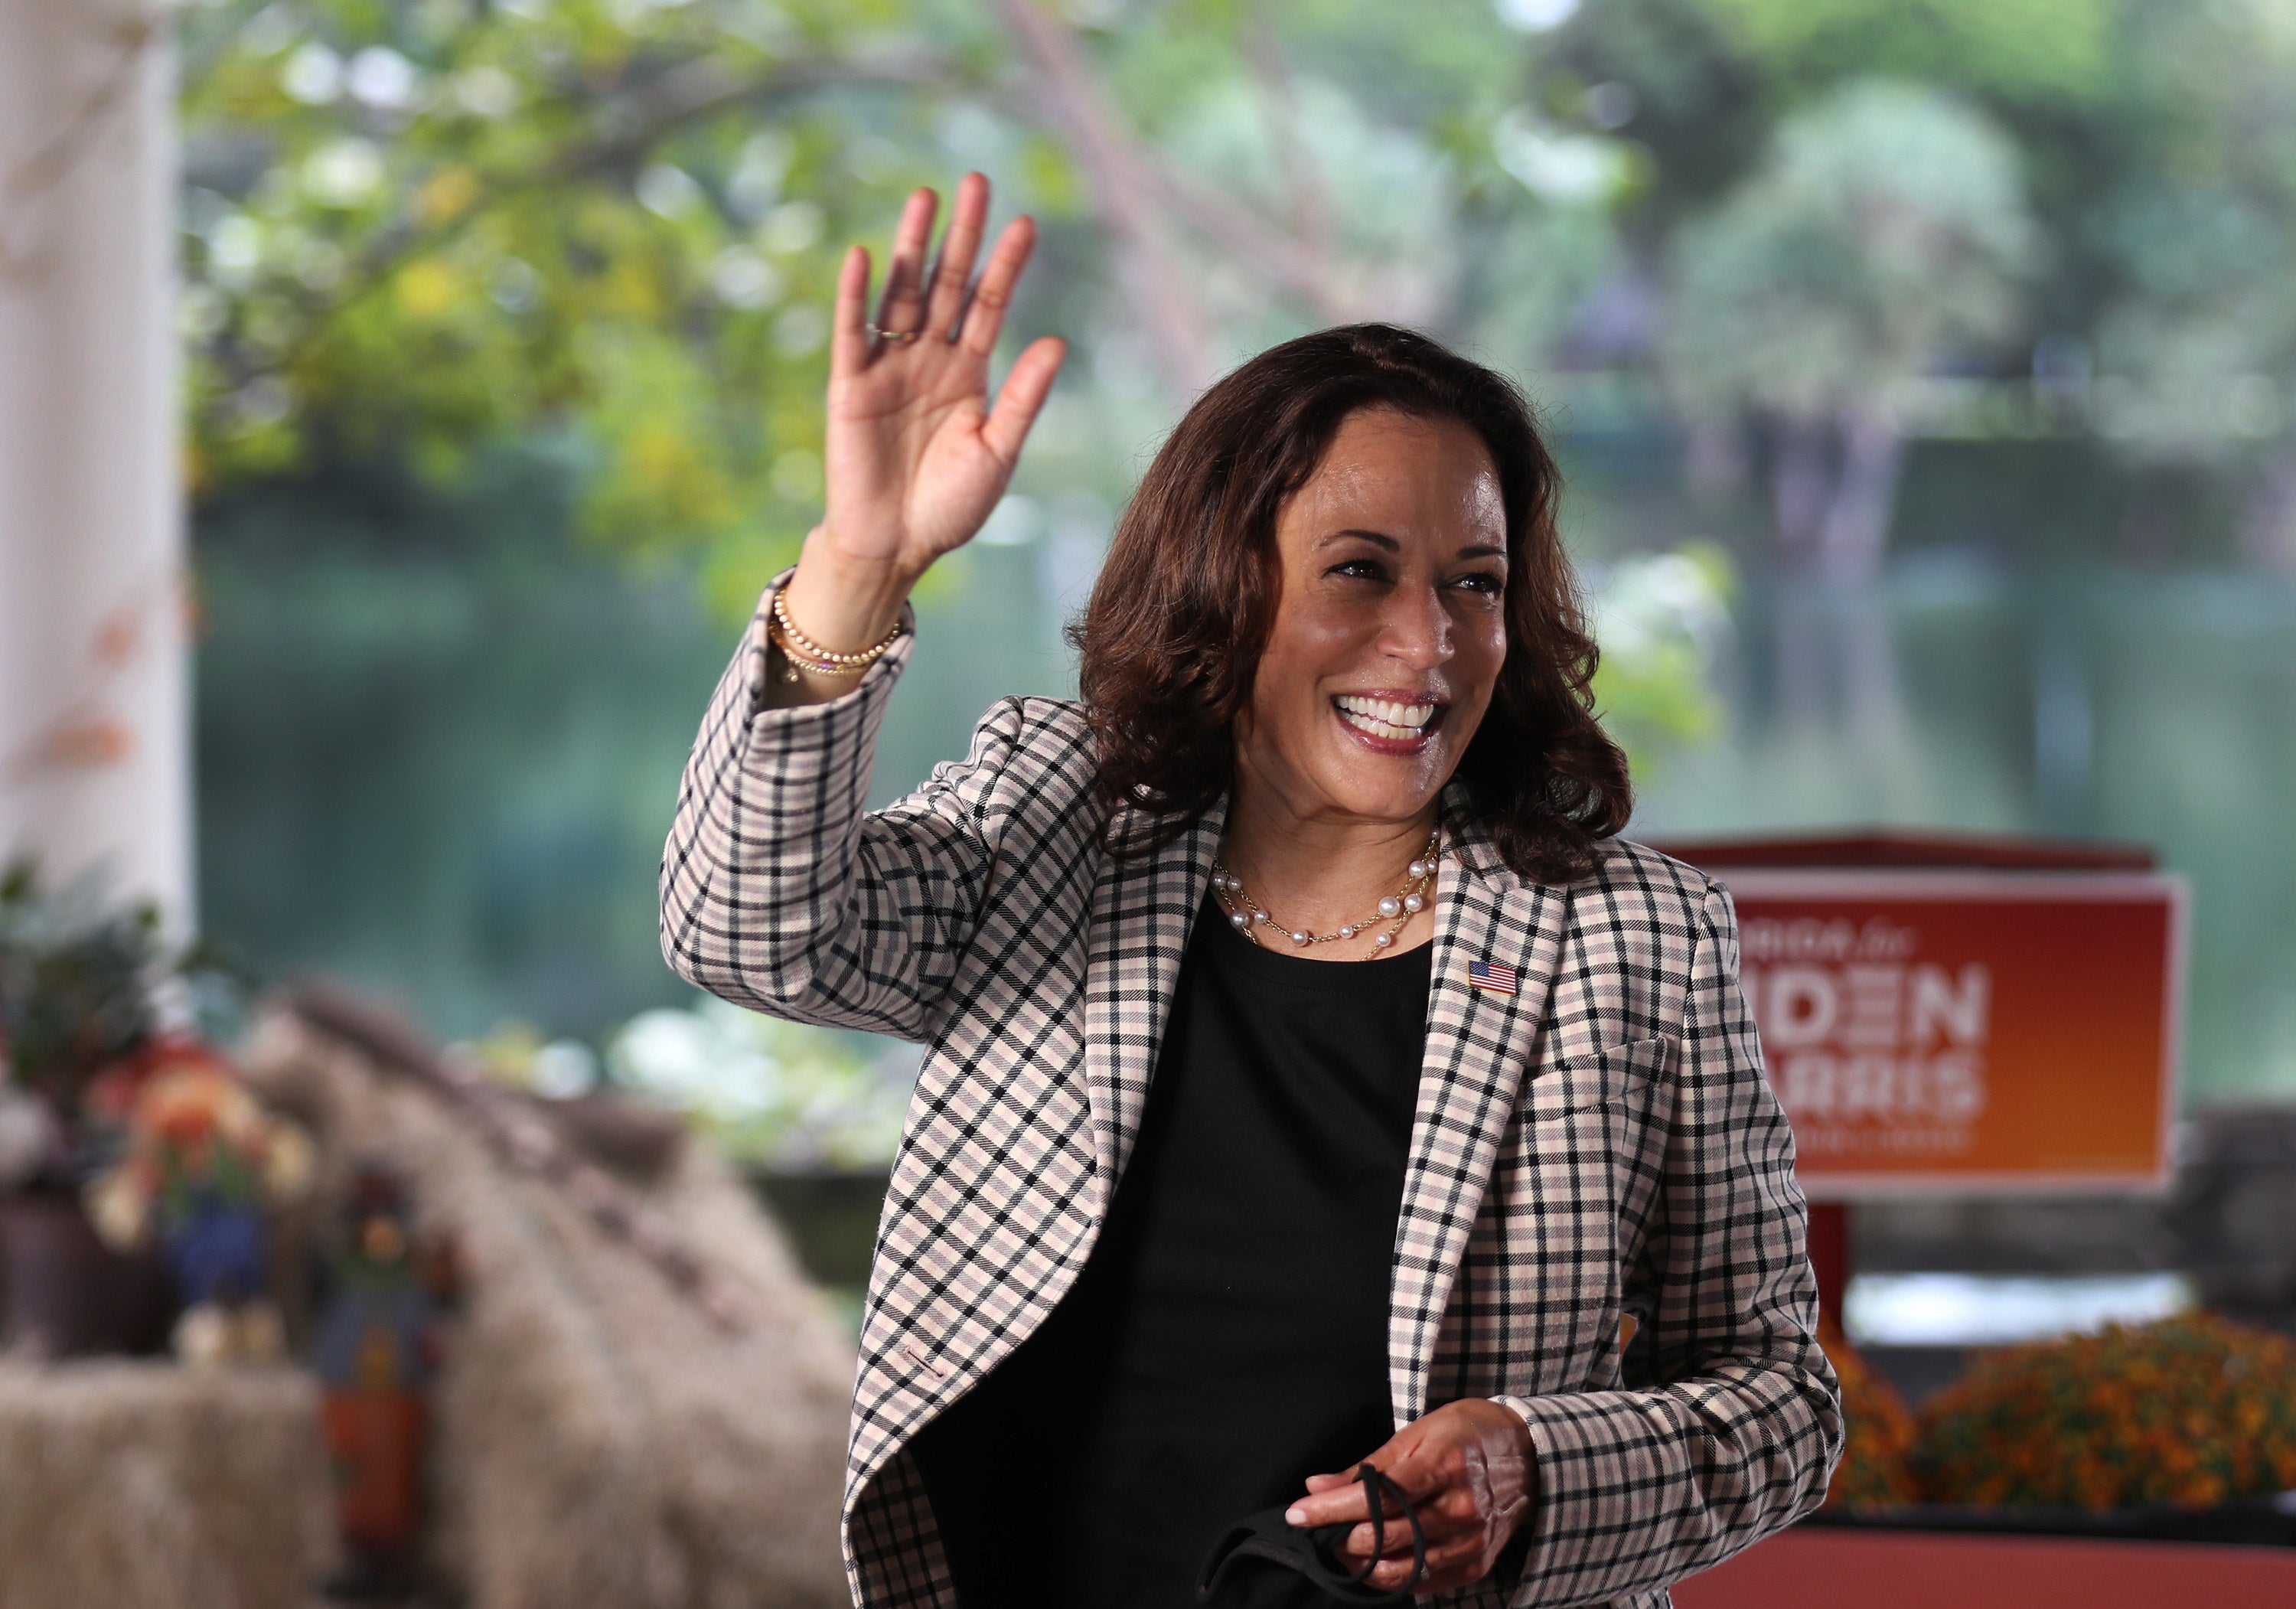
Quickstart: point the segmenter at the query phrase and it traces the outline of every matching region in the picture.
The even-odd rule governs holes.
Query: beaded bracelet
[[[785,588],[775,591],[771,605],[772,624],[768,636],[781,647],[787,663],[783,672],[784,681],[798,682],[800,666],[819,675],[835,677],[858,674],[885,654],[906,629],[898,623],[877,644],[857,653],[842,653],[824,647],[806,636],[792,622],[784,605]]]

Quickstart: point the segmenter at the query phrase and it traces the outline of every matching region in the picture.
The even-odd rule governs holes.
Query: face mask
[[[1427,1574],[1425,1541],[1421,1524],[1401,1489],[1368,1462],[1359,1465],[1356,1477],[1364,1488],[1374,1532],[1374,1556],[1358,1570],[1349,1571],[1338,1564],[1336,1550],[1357,1521],[1303,1530],[1288,1524],[1282,1506],[1259,1511],[1231,1526],[1215,1544],[1199,1576],[1196,1592],[1200,1602],[1213,1603],[1231,1577],[1240,1582],[1277,1565],[1298,1573],[1337,1602],[1354,1605],[1389,1605],[1409,1599]],[[1402,1587],[1383,1592],[1369,1587],[1365,1580],[1385,1551],[1385,1500],[1390,1493],[1408,1523],[1413,1538],[1413,1572]]]

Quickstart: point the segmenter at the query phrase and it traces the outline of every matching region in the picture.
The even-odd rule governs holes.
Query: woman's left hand
[[[1466,1398],[1440,1407],[1400,1431],[1367,1459],[1406,1494],[1424,1531],[1429,1574],[1414,1590],[1422,1595],[1465,1588],[1489,1574],[1511,1539],[1534,1512],[1538,1491],[1537,1460],[1529,1432],[1521,1419],[1500,1402]],[[1308,1495],[1287,1509],[1286,1521],[1303,1529],[1360,1520],[1336,1552],[1349,1568],[1358,1570],[1372,1555],[1374,1534],[1363,1487],[1350,1472],[1309,1476]],[[1383,1557],[1370,1577],[1370,1585],[1391,1591],[1406,1582],[1413,1568],[1411,1528],[1398,1512],[1388,1515]]]

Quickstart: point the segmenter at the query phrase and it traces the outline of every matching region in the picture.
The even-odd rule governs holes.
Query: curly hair
[[[1463,423],[1484,441],[1496,471],[1507,522],[1506,653],[1490,704],[1456,771],[1472,809],[1511,870],[1546,882],[1568,882],[1590,871],[1601,841],[1624,828],[1633,800],[1626,758],[1596,721],[1590,685],[1598,657],[1554,521],[1561,476],[1521,392],[1505,378],[1422,335],[1392,325],[1368,324],[1328,329],[1269,349],[1217,382],[1196,402],[1160,448],[1121,518],[1087,607],[1068,633],[1080,657],[1080,689],[1097,743],[1096,791],[1114,822],[1127,805],[1146,813],[1149,830],[1128,836],[1128,853],[1160,846],[1193,826],[1233,786],[1233,720],[1248,703],[1281,588],[1275,534],[1280,510],[1313,474],[1346,417],[1367,406]]]

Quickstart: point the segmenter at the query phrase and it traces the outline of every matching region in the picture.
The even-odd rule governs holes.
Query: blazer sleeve
[[[1001,703],[981,723],[964,762],[939,766],[923,787],[882,812],[865,811],[873,747],[891,691],[914,640],[906,634],[840,698],[795,708],[765,708],[768,595],[714,694],[685,768],[660,874],[661,943],[667,962],[685,979],[736,1005],[800,1022],[885,1033],[914,1040],[926,1038],[973,930],[996,850],[983,800],[1018,738],[1018,702]]]
[[[1821,1502],[1844,1438],[1838,1382],[1816,1340],[1817,1293],[1806,1251],[1806,1203],[1793,1175],[1793,1137],[1764,1076],[1758,1041],[1739,983],[1735,911],[1718,886],[1704,897],[1682,1035],[1681,1063],[1661,1186],[1661,1218],[1624,1295],[1641,1320],[1628,1359],[1628,1377],[1647,1388],[1504,1400],[1528,1421],[1538,1461],[1540,1496],[1513,1609],[1602,1601],[1660,1587],[1715,1563],[1797,1518]]]

